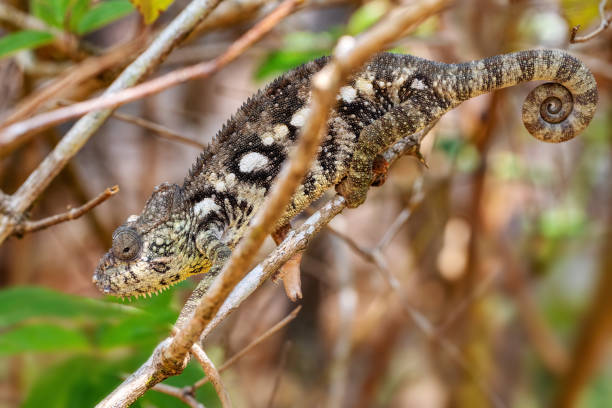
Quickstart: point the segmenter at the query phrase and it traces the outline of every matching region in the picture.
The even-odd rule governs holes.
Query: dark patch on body
[[[565,82],[572,78],[580,67],[581,63],[576,59],[569,55],[564,55],[560,65],[555,75],[555,80],[561,82]]]
[[[247,140],[241,141],[234,149],[227,164],[229,171],[233,173],[241,181],[262,187],[268,190],[286,158],[286,155],[283,147],[275,143],[268,145],[264,145],[258,135],[251,135]],[[244,155],[254,152],[266,157],[268,161],[264,168],[246,172],[240,171],[240,162]]]

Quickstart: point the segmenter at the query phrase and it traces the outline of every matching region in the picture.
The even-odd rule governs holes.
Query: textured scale
[[[311,77],[327,63],[328,58],[321,58],[286,73],[249,99],[226,124],[192,167],[182,186],[166,184],[158,186],[140,216],[132,216],[115,232],[113,247],[100,262],[93,279],[102,291],[121,296],[129,296],[155,292],[196,273],[210,272],[212,276],[219,271],[254,214],[258,209],[293,146],[308,113]],[[498,89],[533,80],[555,81],[537,87],[528,95],[523,106],[523,121],[528,131],[538,139],[548,142],[561,142],[572,138],[587,126],[595,112],[598,96],[594,77],[579,60],[562,50],[533,50],[498,56],[468,63],[442,64],[407,55],[378,54],[340,90],[335,108],[328,119],[328,135],[323,141],[315,161],[278,225],[282,225],[335,184],[351,208],[361,204],[372,181],[372,163],[377,154],[402,137],[415,133],[467,99]]]

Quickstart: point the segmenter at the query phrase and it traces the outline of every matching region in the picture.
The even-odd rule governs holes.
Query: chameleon
[[[261,206],[283,164],[290,154],[309,113],[311,77],[330,61],[330,57],[322,57],[294,69],[279,77],[246,101],[221,129],[211,143],[200,155],[181,185],[164,183],[156,187],[140,215],[133,215],[113,233],[111,249],[101,258],[92,280],[103,293],[123,297],[151,295],[193,275],[203,273],[212,278],[220,271],[254,215]],[[335,186],[351,209],[363,203],[373,179],[373,165],[379,154],[396,141],[421,130],[464,101],[482,94],[532,80],[553,81],[536,86],[527,96],[522,107],[522,119],[527,130],[540,141],[556,143],[571,139],[587,127],[597,109],[598,93],[594,77],[583,63],[565,51],[542,49],[522,51],[464,63],[450,64],[435,62],[409,55],[384,53],[376,55],[352,75],[346,85],[340,89],[327,123],[328,129],[310,169],[275,227],[281,228],[327,190]]]

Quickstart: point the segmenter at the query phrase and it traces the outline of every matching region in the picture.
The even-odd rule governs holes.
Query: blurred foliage
[[[133,5],[127,0],[110,0],[95,2],[88,0],[30,0],[30,10],[33,15],[50,26],[79,35],[83,35],[103,27],[127,15],[133,11]],[[22,30],[5,36],[0,39],[0,58],[9,56],[21,50],[37,48],[52,43],[55,39],[53,34],[42,31]]]
[[[95,405],[121,382],[120,373],[132,372],[147,359],[154,348],[168,333],[178,314],[178,302],[176,298],[181,291],[167,291],[154,298],[126,303],[110,299],[100,300],[68,295],[47,289],[35,287],[16,287],[0,291],[0,355],[19,355],[55,352],[56,360],[37,369],[25,398],[23,407],[85,407]],[[181,375],[168,380],[168,384],[182,387],[193,383],[205,375],[200,366],[192,361]],[[150,391],[133,406],[181,406],[177,399],[154,391]],[[211,385],[207,385],[198,390],[197,397],[207,406],[218,406],[219,402]]]
[[[580,24],[584,28],[589,26],[592,22],[599,21],[599,6],[600,0],[561,0],[561,8],[564,16],[567,20],[571,28]]]
[[[391,3],[384,0],[375,0],[364,4],[352,14],[346,25],[340,26],[334,26],[324,31],[319,32],[301,31],[293,31],[286,34],[283,38],[283,44],[279,49],[268,53],[255,71],[255,80],[262,80],[277,76],[287,71],[316,58],[331,54],[333,46],[340,37],[344,35],[355,36],[375,24],[391,7]],[[426,36],[432,34],[435,30],[437,18],[433,17],[427,20],[418,27],[414,35]],[[405,51],[398,48],[390,51],[399,52]]]
[[[46,32],[31,30],[25,30],[9,34],[0,38],[0,58],[9,56],[23,49],[33,49],[50,43],[54,41],[54,36]]]

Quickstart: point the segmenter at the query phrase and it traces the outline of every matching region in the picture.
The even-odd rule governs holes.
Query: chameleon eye
[[[140,237],[136,231],[130,228],[118,228],[113,237],[112,252],[116,258],[125,261],[129,261],[135,259],[140,252],[141,246],[141,241]]]

